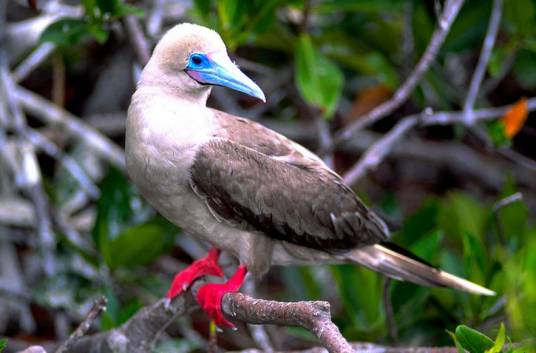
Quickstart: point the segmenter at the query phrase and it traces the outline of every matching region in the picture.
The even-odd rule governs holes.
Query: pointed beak
[[[206,84],[222,86],[238,91],[259,99],[264,102],[266,102],[265,95],[258,85],[256,84],[237,67],[229,58],[226,53],[217,52],[219,53],[206,54],[210,64],[209,66],[199,69],[187,69],[185,70],[188,75],[201,84]]]

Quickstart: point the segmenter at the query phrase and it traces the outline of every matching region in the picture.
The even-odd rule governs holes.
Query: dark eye
[[[201,65],[203,61],[201,55],[197,54],[193,54],[191,57],[191,62],[195,65]]]

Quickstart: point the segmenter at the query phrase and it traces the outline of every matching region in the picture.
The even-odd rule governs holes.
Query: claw
[[[220,284],[207,284],[201,287],[199,290],[196,298],[201,307],[214,321],[218,328],[228,327],[236,331],[236,326],[225,318],[221,308],[221,302],[223,297],[226,293],[238,291],[243,283],[247,270],[245,266],[240,266],[235,273],[226,283]]]
[[[212,275],[220,277],[224,275],[221,269],[217,263],[220,251],[218,249],[212,248],[204,258],[197,260],[185,269],[176,275],[166,295],[166,298],[171,299],[181,294],[190,287],[193,281],[204,275]]]

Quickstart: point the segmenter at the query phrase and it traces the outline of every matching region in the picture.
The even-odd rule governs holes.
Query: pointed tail
[[[398,280],[404,280],[423,285],[453,288],[476,294],[491,296],[496,294],[495,292],[464,279],[443,271],[434,267],[406,250],[391,243],[380,243],[373,245],[364,247],[353,250],[350,256],[351,260],[364,266]]]

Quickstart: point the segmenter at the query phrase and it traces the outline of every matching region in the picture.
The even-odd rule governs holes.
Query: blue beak
[[[259,99],[264,102],[266,101],[265,96],[261,89],[234,64],[231,61],[225,52],[218,52],[209,54],[195,53],[190,55],[185,72],[193,79],[202,84],[216,85],[230,88],[234,90],[238,91]]]

